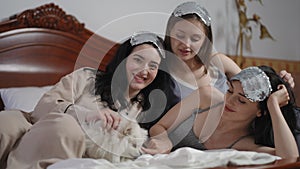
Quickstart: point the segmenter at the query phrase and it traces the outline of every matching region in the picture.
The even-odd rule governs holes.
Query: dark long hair
[[[211,26],[207,26],[201,19],[198,15],[194,14],[190,14],[182,15],[181,17],[177,17],[172,14],[169,19],[167,23],[167,25],[165,37],[164,39],[165,47],[169,54],[171,53],[172,54],[173,52],[171,46],[171,37],[170,33],[176,23],[183,20],[192,19],[199,21],[204,28],[206,37],[197,55],[196,60],[200,63],[206,62],[208,58],[212,53],[213,38]],[[173,56],[168,56],[171,57]]]
[[[281,108],[282,113],[289,127],[293,133],[293,135],[295,131],[298,127],[296,125],[296,106],[294,92],[293,94],[292,89],[289,84],[290,83],[285,82],[275,71],[274,69],[268,66],[257,66],[266,73],[271,83],[272,89],[272,93],[277,91],[278,89],[278,85],[283,84],[284,84],[289,94],[290,99],[287,105],[286,105],[282,107]],[[274,140],[274,133],[273,133],[271,117],[269,111],[267,107],[267,102],[268,98],[266,98],[266,99],[260,102],[259,103],[259,107],[262,113],[262,116],[258,117],[255,118],[253,125],[253,130],[255,139],[255,143],[271,147],[275,147]]]
[[[95,94],[100,96],[101,101],[105,101],[109,107],[114,110],[118,110],[115,106],[115,101],[118,100],[122,107],[127,106],[127,101],[125,100],[124,93],[128,84],[125,62],[126,59],[130,54],[136,46],[132,46],[129,38],[119,46],[117,51],[114,57],[107,66],[105,72],[98,71],[96,75],[95,88]],[[172,97],[174,82],[170,76],[166,71],[166,62],[164,58],[162,58],[157,75],[151,84],[141,90],[139,94],[134,98],[130,101],[136,101],[138,100],[141,104],[143,111],[147,110],[151,107],[149,99],[149,95],[153,89],[159,89],[164,92],[167,98]],[[146,42],[138,45],[149,44],[153,46],[153,47],[157,49],[157,46],[150,42]],[[163,39],[157,36],[159,40],[159,45],[163,47]]]
[[[134,47],[130,45],[130,40],[128,40],[119,46],[117,51],[113,58],[111,60],[106,67],[106,71],[104,72],[98,71],[96,75],[95,86],[95,94],[100,96],[101,100],[107,102],[108,105],[111,109],[116,110],[113,98],[117,98],[121,97],[121,95],[117,96],[113,96],[113,93],[116,94],[120,94],[124,92],[125,90],[126,92],[125,87],[128,83],[127,78],[125,71],[119,73],[123,73],[123,75],[120,75],[118,79],[117,77],[118,82],[116,82],[121,87],[119,88],[115,89],[119,91],[116,91],[112,93],[112,87],[113,89],[112,82],[113,76],[115,73],[116,69],[120,66],[120,70],[121,69],[125,70],[125,64],[121,62],[125,60],[132,51]],[[124,101],[124,99],[120,99],[120,101]],[[124,103],[120,103],[122,104],[126,104],[125,101]]]

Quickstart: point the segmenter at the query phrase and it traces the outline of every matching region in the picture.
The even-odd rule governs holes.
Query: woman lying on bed
[[[202,87],[174,107],[155,125],[150,130],[150,134],[153,138],[149,142],[143,150],[147,153],[153,154],[158,153],[165,153],[186,146],[202,150],[220,149],[229,148],[240,150],[245,150],[270,153],[285,158],[290,158],[299,156],[296,142],[293,133],[296,127],[295,106],[295,99],[290,87],[271,67],[264,66],[246,68],[236,75],[231,78],[228,90],[225,97],[225,104],[223,104],[223,95],[217,90],[210,86]],[[195,100],[200,102],[195,104]]]
[[[24,169],[45,168],[49,165],[59,160],[76,157],[80,158],[84,155],[85,149],[85,135],[76,119],[78,114],[87,113],[86,120],[94,120],[101,119],[108,130],[112,128],[116,129],[120,122],[120,116],[116,111],[130,103],[138,101],[143,110],[150,109],[149,96],[149,89],[158,88],[162,90],[167,90],[171,85],[171,80],[167,74],[159,70],[165,63],[162,39],[154,34],[147,32],[135,34],[120,46],[115,56],[107,67],[107,71],[104,73],[91,68],[81,68],[64,77],[48,92],[42,97],[29,118],[25,119],[23,115],[20,111],[4,111],[0,112],[0,146],[1,169],[5,168],[6,162],[8,168],[13,169],[20,168]],[[99,110],[97,103],[106,101],[107,108]],[[76,110],[86,110],[86,112],[78,111]],[[114,103],[117,99],[118,104]]]

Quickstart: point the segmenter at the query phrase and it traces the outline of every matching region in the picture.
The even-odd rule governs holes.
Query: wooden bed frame
[[[6,20],[0,22],[0,88],[34,86],[41,86],[52,85],[59,81],[62,76],[71,72],[76,69],[86,66],[93,67],[105,71],[105,67],[116,50],[118,44],[92,32],[84,27],[84,24],[79,22],[74,16],[66,14],[61,8],[54,4],[50,3],[36,8],[28,10],[12,16]],[[253,168],[295,168],[300,165],[299,159],[278,160],[274,164],[262,166],[256,166]],[[3,104],[0,97],[0,111]],[[242,168],[244,167],[229,167],[220,168]]]
[[[105,38],[95,34],[91,31],[85,28],[83,23],[80,23],[74,16],[66,14],[63,10],[56,5],[52,3],[41,6],[37,8],[28,10],[12,16],[7,20],[0,22],[0,80],[1,78],[0,88],[8,87],[31,86],[42,86],[56,83],[64,75],[74,70],[84,66],[97,67],[105,71],[105,66],[115,51],[115,47],[116,43]]]
[[[106,65],[116,50],[117,43],[100,36],[85,28],[83,23],[80,23],[74,16],[66,14],[61,8],[54,4],[50,3],[45,5],[16,14],[1,22],[0,23],[0,80],[1,78],[0,88],[34,86],[41,86],[52,85],[59,81],[62,76],[67,74],[78,68],[86,66],[97,68],[104,71]],[[0,110],[3,110],[4,106],[0,96]]]

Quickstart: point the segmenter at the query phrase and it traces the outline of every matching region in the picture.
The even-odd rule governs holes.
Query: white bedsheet
[[[278,159],[280,159],[280,157],[270,155],[265,153],[261,153],[245,151],[240,151],[229,149],[219,150],[201,151],[186,147],[185,148],[181,148],[169,154],[158,154],[153,156],[148,154],[142,155],[137,159],[133,161],[124,162],[120,163],[110,163],[109,161],[101,159],[95,160],[97,159],[83,158],[79,159],[79,158],[63,160],[48,167],[48,169],[159,169],[182,169],[186,168],[190,169],[195,168],[208,168],[221,166],[225,166],[229,164],[240,165],[252,165],[267,164],[273,162]]]

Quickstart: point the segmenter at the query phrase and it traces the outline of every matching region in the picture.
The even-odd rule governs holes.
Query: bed
[[[76,69],[86,66],[97,68],[104,71],[107,63],[115,51],[117,43],[95,34],[91,31],[85,28],[83,23],[80,23],[74,16],[66,14],[63,10],[56,5],[51,3],[13,15],[0,23],[0,80],[1,78],[0,88],[33,86],[38,87],[47,86],[55,84],[62,76]],[[2,98],[0,102],[0,110],[4,109],[3,100],[7,98]],[[41,90],[36,88],[32,90]],[[12,92],[7,90],[4,92]]]
[[[0,22],[0,94],[0,110],[9,109],[20,109],[24,111],[30,112],[44,92],[45,92],[63,76],[71,72],[76,69],[87,66],[99,69],[105,72],[105,67],[114,54],[118,45],[119,44],[94,33],[86,28],[83,23],[77,20],[74,16],[67,14],[57,5],[50,3],[33,9],[29,9],[14,15]],[[291,159],[281,160],[275,159],[271,156],[265,156],[259,153],[257,157],[270,160],[266,165],[260,161],[248,159],[248,163],[239,163],[236,161],[237,166],[227,165],[233,163],[232,159],[239,159],[245,157],[246,152],[231,151],[226,154],[236,154],[223,163],[217,163],[214,160],[210,167],[225,168],[241,168],[245,167],[264,168],[283,168],[300,166],[300,159]],[[186,159],[180,166],[182,169],[184,164],[196,164],[197,160],[192,162],[185,158],[190,156],[199,157],[206,157],[210,154],[203,154],[203,152],[186,148],[172,154],[158,157],[154,157],[145,155],[135,161],[131,165],[139,165],[145,168],[155,165],[165,168],[174,166],[174,161],[182,159]],[[116,166],[109,164],[105,161],[89,159],[69,159],[49,167],[53,169],[64,168],[78,168],[85,165],[76,165],[77,163],[97,166],[102,165],[106,165],[111,167],[122,168],[122,165]],[[215,157],[224,157],[224,151],[220,151]],[[200,168],[200,163],[195,167]],[[248,166],[255,163],[255,166]]]

